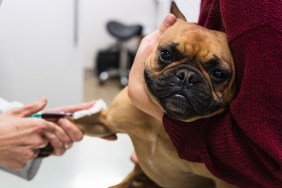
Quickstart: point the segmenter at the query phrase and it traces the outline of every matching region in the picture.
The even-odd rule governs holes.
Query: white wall
[[[25,103],[31,102],[44,96],[48,97],[49,101],[49,106],[56,106],[77,103],[82,100],[83,74],[82,63],[79,61],[78,50],[73,44],[73,3],[69,0],[23,0],[3,0],[0,10],[0,96],[12,100],[18,100]]]
[[[175,0],[179,8],[185,16],[188,21],[191,22],[197,22],[198,20],[200,5],[201,0]]]

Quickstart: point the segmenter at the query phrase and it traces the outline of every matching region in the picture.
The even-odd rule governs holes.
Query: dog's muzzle
[[[159,102],[167,114],[174,119],[183,120],[199,115],[206,115],[216,110],[213,99],[211,89],[209,85],[204,77],[199,70],[191,66],[183,64],[185,65],[179,65],[163,72],[162,74],[156,77],[152,77],[149,71],[146,69],[144,73],[147,86],[149,90],[152,94]]]

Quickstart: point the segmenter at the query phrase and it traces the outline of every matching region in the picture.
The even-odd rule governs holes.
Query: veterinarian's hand
[[[66,149],[70,147],[73,142],[81,140],[83,136],[80,130],[67,120],[61,119],[55,123],[38,118],[28,118],[26,117],[40,111],[48,104],[46,98],[41,100],[24,106],[20,108],[16,108],[0,115],[0,166],[16,169],[22,169],[28,161],[34,159],[38,154],[40,148],[44,148],[49,142],[54,149],[53,155],[60,155],[64,153]],[[62,108],[54,109],[57,111],[62,111],[71,113],[76,111],[90,108],[93,104],[93,102],[85,104],[81,104]]]
[[[156,104],[152,102],[147,93],[145,88],[144,73],[143,75],[144,69],[144,64],[146,60],[152,51],[158,43],[161,35],[164,31],[174,24],[176,20],[175,16],[169,13],[165,18],[160,26],[158,30],[155,31],[143,38],[139,47],[132,67],[130,73],[129,77],[128,92],[129,97],[135,106],[141,110],[153,116],[159,120],[162,121],[163,112]]]
[[[38,155],[39,148],[45,147],[47,144],[49,142],[57,148],[63,147],[63,143],[70,143],[69,139],[67,139],[65,134],[58,130],[58,126],[51,122],[38,118],[25,118],[28,116],[42,110],[47,104],[47,100],[45,99],[24,106],[20,108],[16,108],[8,112],[4,113],[0,115],[0,166],[16,169],[20,169],[24,167],[26,163],[34,158]],[[58,137],[62,136],[62,138]]]
[[[54,149],[53,153],[51,154],[56,155],[62,155],[65,151],[71,147],[73,143],[82,140],[82,139],[84,135],[78,127],[66,118],[65,118],[58,119],[48,119],[48,121],[51,121],[57,124],[57,132],[54,133],[60,138],[65,138],[62,141],[63,145],[55,145],[56,143],[53,144],[50,142]],[[87,103],[83,103],[69,106],[56,108],[57,109],[47,110],[47,112],[58,112],[73,113],[77,111],[84,110],[91,108],[94,104],[95,102],[94,101]]]
[[[83,134],[72,122],[65,118],[62,118],[58,121],[54,120],[60,125],[60,127],[64,129],[64,130],[71,138],[73,142],[79,141],[83,138]],[[84,110],[91,108],[95,103],[93,100],[92,102],[86,103],[81,103],[81,104],[64,107],[49,110],[46,112],[58,112],[73,113],[77,111]],[[116,140],[117,138],[116,134],[112,134],[104,137],[101,138],[108,140]]]
[[[65,118],[58,119],[60,120],[55,119],[54,122],[58,123],[60,128],[68,135],[72,143],[73,142],[80,141],[83,137],[83,133],[79,130],[77,126],[75,126],[72,122]],[[47,112],[58,112],[73,113],[77,111],[84,110],[91,108],[95,103],[96,102],[92,101],[88,103],[83,103],[69,106],[56,108],[51,110],[47,110]],[[70,145],[65,147],[70,147]]]

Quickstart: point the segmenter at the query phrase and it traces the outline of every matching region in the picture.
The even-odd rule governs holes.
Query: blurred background
[[[120,75],[122,69],[129,70],[140,40],[143,36],[155,30],[169,10],[170,0],[105,0],[101,1],[95,0],[3,0],[0,10],[0,96],[10,101],[19,101],[23,103],[28,103],[46,96],[49,101],[47,108],[69,105],[101,98],[109,104],[122,87],[126,85],[126,81],[122,83]],[[31,181],[27,181],[10,174],[0,171],[0,188],[7,188],[11,186],[22,188],[45,188],[49,187],[62,188],[104,188],[119,182],[132,170],[133,166],[129,159],[133,149],[129,138],[125,135],[119,135],[118,140],[113,142],[95,138],[85,137],[82,142],[77,143],[64,156],[45,158],[36,177]],[[189,21],[196,22],[198,17],[200,0],[175,0],[178,6]],[[109,25],[110,21],[115,21],[116,25]],[[127,55],[122,58],[122,53]]]

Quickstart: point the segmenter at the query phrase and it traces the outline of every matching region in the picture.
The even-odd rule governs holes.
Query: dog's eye
[[[172,61],[173,58],[171,54],[168,50],[161,50],[159,53],[159,57],[161,61],[168,63]]]
[[[227,75],[224,71],[217,69],[211,72],[211,76],[214,81],[218,83],[224,82],[227,78]]]

